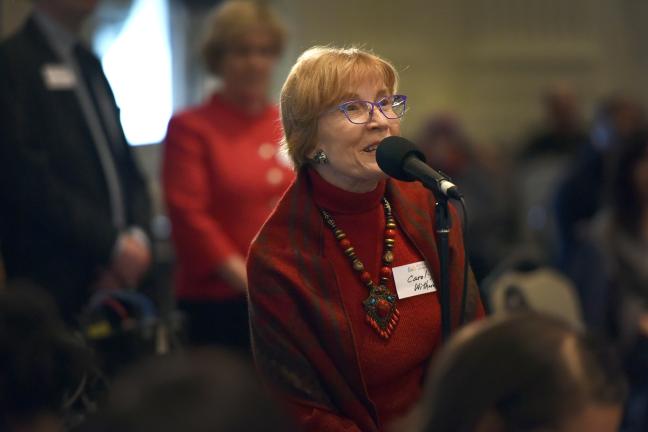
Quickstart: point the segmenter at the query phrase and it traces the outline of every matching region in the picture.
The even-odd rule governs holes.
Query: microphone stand
[[[433,192],[436,198],[435,215],[437,248],[439,256],[440,270],[440,285],[439,289],[441,308],[442,332],[442,341],[447,341],[450,337],[452,321],[451,318],[449,273],[449,233],[451,226],[451,220],[448,207],[448,197],[442,189],[441,181],[429,172],[416,168],[422,166],[429,168],[425,162],[417,157],[407,159],[403,168],[406,172],[419,180],[425,187]],[[443,180],[445,175],[441,175]]]
[[[437,189],[431,188],[435,193],[437,203],[435,206],[435,220],[437,239],[437,247],[439,255],[440,271],[440,289],[442,332],[442,339],[445,343],[450,337],[452,321],[451,318],[450,299],[449,270],[449,233],[451,226],[451,219],[449,215],[448,204],[448,199],[445,194],[441,193]]]

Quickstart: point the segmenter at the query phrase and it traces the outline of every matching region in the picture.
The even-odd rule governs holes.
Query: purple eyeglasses
[[[402,117],[406,111],[407,96],[403,95],[390,95],[382,98],[376,102],[361,100],[354,100],[343,102],[330,111],[338,110],[342,112],[351,123],[356,124],[365,124],[372,120],[375,106],[387,119],[397,119]]]

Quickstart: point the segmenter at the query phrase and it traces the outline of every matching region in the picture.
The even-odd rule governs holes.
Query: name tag
[[[393,268],[392,270],[399,299],[401,299],[437,291],[429,269],[424,261],[413,263]]]
[[[75,73],[68,67],[64,65],[52,64],[48,64],[43,67],[42,72],[43,78],[47,89],[52,90],[66,90],[73,89],[77,82]]]

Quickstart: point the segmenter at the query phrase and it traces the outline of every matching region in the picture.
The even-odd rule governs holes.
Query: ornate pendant
[[[394,330],[399,320],[399,312],[396,306],[396,296],[388,291],[385,286],[377,286],[373,285],[370,291],[370,295],[362,302],[366,313],[366,322],[384,339],[388,339]]]
[[[396,226],[389,203],[385,197],[382,198],[385,215],[384,250],[382,258],[382,265],[380,269],[378,286],[374,283],[371,276],[356,254],[354,248],[344,232],[336,224],[333,218],[327,211],[320,209],[324,221],[331,229],[343,252],[349,259],[353,269],[359,274],[361,282],[369,289],[369,296],[363,302],[367,322],[376,332],[379,336],[386,340],[391,336],[399,320],[399,312],[396,306],[397,297],[390,293],[386,286],[392,275],[391,269],[394,259],[394,248],[396,232]]]

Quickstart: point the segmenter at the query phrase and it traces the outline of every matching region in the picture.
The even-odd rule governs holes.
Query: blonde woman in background
[[[175,115],[170,121],[164,151],[163,184],[177,257],[176,292],[179,307],[187,316],[189,342],[196,345],[219,344],[247,350],[249,344],[246,293],[245,258],[250,242],[294,176],[290,167],[283,163],[278,152],[278,144],[281,134],[277,107],[268,100],[271,77],[284,45],[285,31],[277,16],[262,3],[247,1],[228,1],[219,6],[212,17],[209,30],[203,49],[204,60],[208,70],[222,80],[222,87],[202,104]]]

